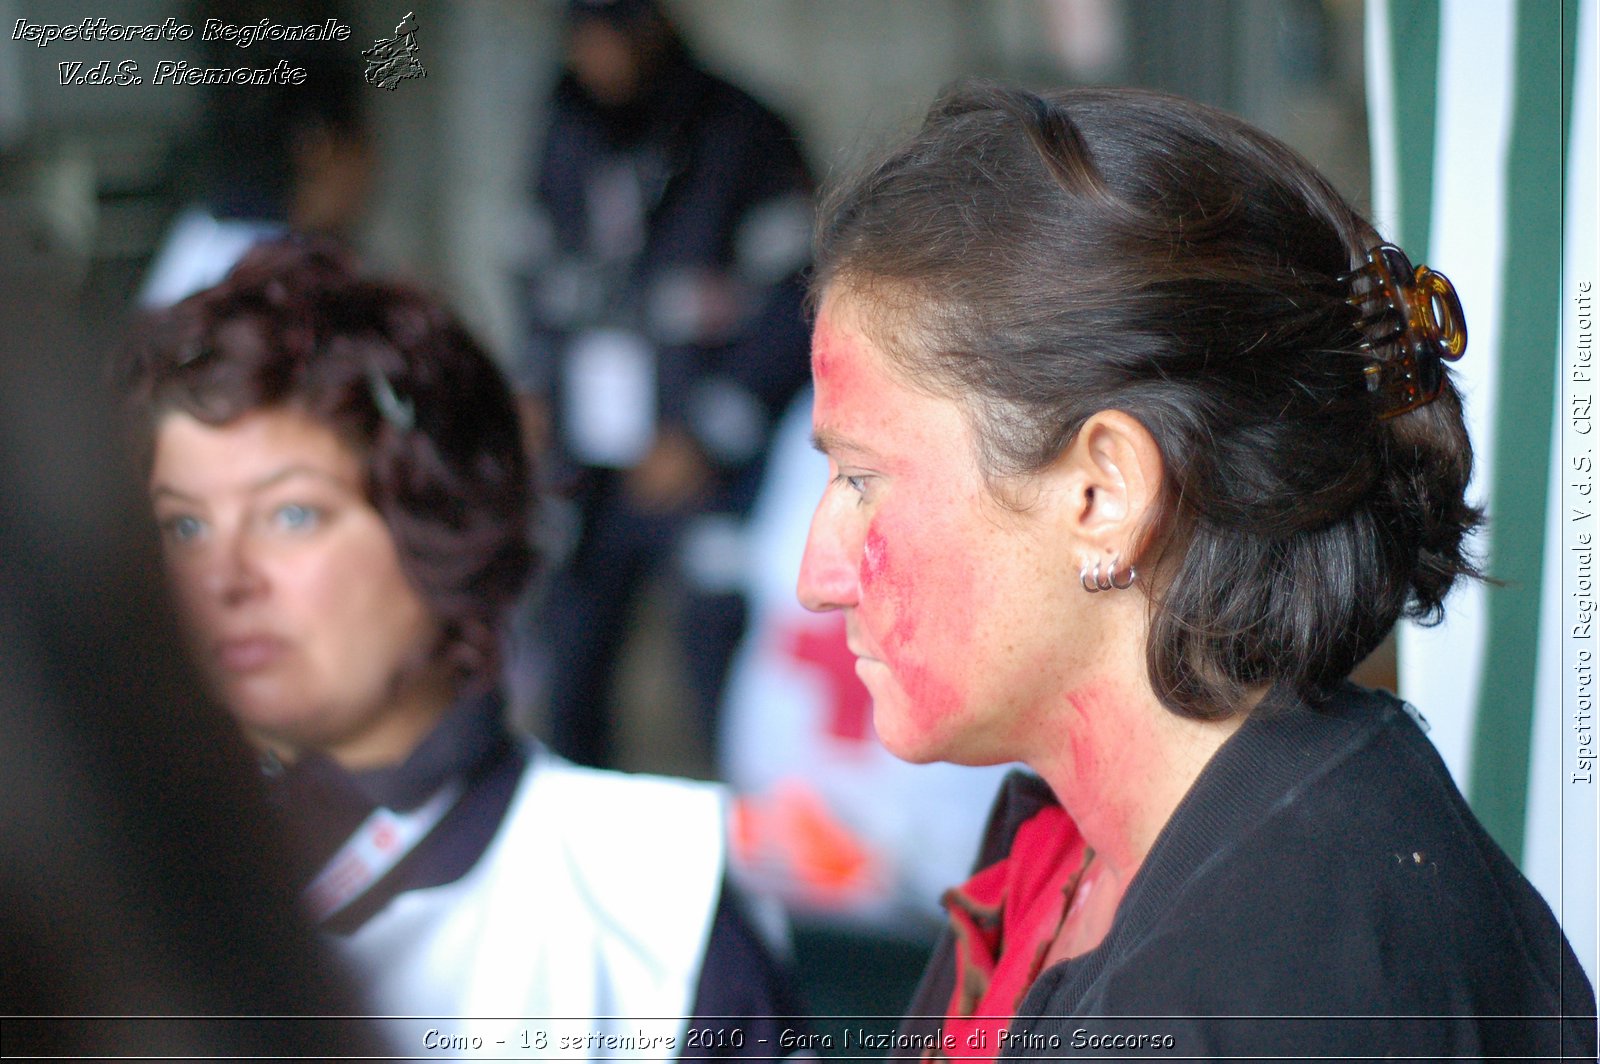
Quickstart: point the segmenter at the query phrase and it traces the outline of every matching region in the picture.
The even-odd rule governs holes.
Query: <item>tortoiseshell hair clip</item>
[[[1466,349],[1467,335],[1464,314],[1454,288],[1446,277],[1423,266],[1414,268],[1404,253],[1394,245],[1380,244],[1367,253],[1367,262],[1339,279],[1351,289],[1346,301],[1361,313],[1356,325],[1365,338],[1360,347],[1376,360],[1364,370],[1368,390],[1380,398],[1379,418],[1395,417],[1427,404],[1441,395],[1446,378],[1442,361],[1457,361]]]

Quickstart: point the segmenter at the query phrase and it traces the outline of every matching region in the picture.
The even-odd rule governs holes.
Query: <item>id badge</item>
[[[564,433],[569,451],[584,465],[628,469],[638,464],[648,452],[656,437],[656,368],[652,348],[639,337],[623,330],[594,330],[575,338],[564,361]]]

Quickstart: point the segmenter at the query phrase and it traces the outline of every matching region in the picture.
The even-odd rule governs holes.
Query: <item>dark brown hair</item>
[[[223,282],[143,321],[116,371],[146,470],[161,417],[177,410],[211,425],[226,424],[249,412],[280,407],[302,412],[329,426],[364,462],[367,497],[384,518],[397,546],[402,569],[443,629],[439,652],[465,682],[492,683],[500,660],[501,626],[535,565],[528,533],[532,496],[513,398],[492,359],[440,303],[404,285],[362,277],[350,259],[330,244],[293,239],[252,249]]]
[[[1140,569],[1153,575],[1148,665],[1154,689],[1172,710],[1201,718],[1235,712],[1247,687],[1283,682],[1310,697],[1333,686],[1379,643],[1401,614],[1435,621],[1456,578],[1477,573],[1462,544],[1482,515],[1464,500],[1472,454],[1453,384],[1431,406],[1381,421],[1361,372],[1370,363],[1340,280],[1380,238],[1322,177],[1283,144],[1229,116],[1183,99],[1137,90],[1085,89],[1044,95],[977,83],[956,89],[936,103],[919,132],[832,192],[819,219],[813,299],[833,285],[869,302],[872,335],[908,374],[968,404],[990,480],[1039,471],[1060,455],[1089,416],[1105,408],[1126,411],[1150,430],[1164,459],[1165,500]]]

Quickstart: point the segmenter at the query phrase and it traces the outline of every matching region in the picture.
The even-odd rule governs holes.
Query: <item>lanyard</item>
[[[316,921],[324,922],[359,897],[397,865],[438,823],[455,804],[464,790],[458,781],[440,789],[422,805],[409,812],[398,812],[382,807],[375,809],[342,845],[303,892],[304,901]]]

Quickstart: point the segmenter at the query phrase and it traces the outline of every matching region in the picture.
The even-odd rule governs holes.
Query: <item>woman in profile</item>
[[[1449,283],[1390,246],[1311,168],[1280,143],[1228,116],[1176,98],[1122,89],[1040,95],[977,85],[941,99],[917,133],[832,193],[818,222],[813,432],[833,475],[814,514],[798,592],[810,609],[842,611],[883,742],[911,762],[1025,763],[1000,796],[974,877],[946,895],[951,928],[928,970],[903,1036],[932,1057],[1145,1053],[1185,1056],[1594,1056],[1594,995],[1548,907],[1473,817],[1408,705],[1343,681],[1402,616],[1437,617],[1454,582],[1477,575],[1463,542],[1481,516],[1464,498],[1473,456],[1445,362],[1463,353],[1465,325]]]
[[[686,1040],[687,1016],[758,1017],[788,1012],[780,977],[724,886],[721,794],[705,785],[577,769],[506,732],[498,681],[503,623],[535,564],[528,542],[530,482],[512,398],[491,359],[439,303],[402,285],[366,278],[332,247],[293,240],[256,248],[219,284],[151,318],[125,359],[120,378],[193,652],[223,702],[260,750],[269,788],[299,846],[303,902],[351,963],[376,1013],[433,1019],[396,1033],[413,1052],[438,1017],[526,1017],[478,1023],[469,1034],[533,1051],[563,1030],[536,1017],[571,1017],[573,1036],[620,1039],[597,1047],[625,1055],[721,1055],[759,1049],[760,1020],[703,1054]]]

